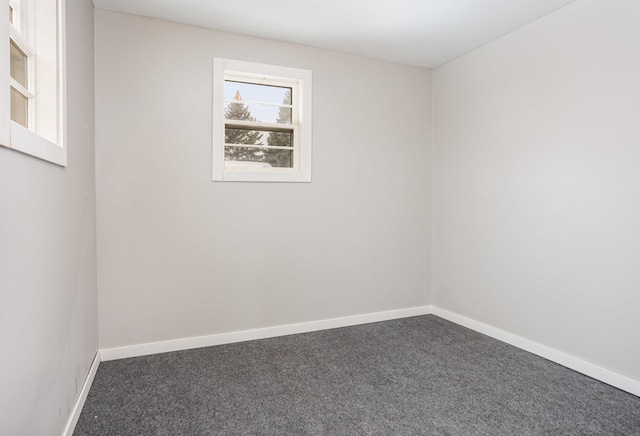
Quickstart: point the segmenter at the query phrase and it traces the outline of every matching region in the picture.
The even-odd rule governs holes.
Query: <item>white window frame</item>
[[[278,182],[310,182],[311,178],[312,106],[311,100],[312,90],[312,72],[307,70],[226,59],[214,58],[213,65],[213,127],[212,150],[212,181]],[[225,147],[224,80],[240,80],[251,83],[292,87],[293,108],[292,121],[294,135],[293,168],[267,168],[249,163],[245,166],[225,167],[224,153]],[[276,126],[270,124],[257,122],[249,124],[267,128]]]
[[[67,166],[66,103],[66,62],[65,53],[66,49],[65,24],[65,0],[57,0],[57,70],[57,81],[56,85],[58,97],[57,108],[57,118],[58,122],[57,143],[48,140],[29,129],[11,120],[10,85],[11,81],[9,59],[10,59],[9,42],[10,38],[15,37],[15,31],[9,23],[9,9],[7,4],[0,9],[0,40],[5,42],[0,44],[0,59],[4,60],[0,69],[0,145],[50,162],[65,167]],[[33,75],[33,62],[31,62],[28,74]],[[24,15],[21,22],[25,25]],[[20,14],[24,14],[25,10],[20,10]],[[31,112],[29,118],[35,117]],[[30,80],[34,80],[31,75]],[[21,33],[24,34],[24,28]]]

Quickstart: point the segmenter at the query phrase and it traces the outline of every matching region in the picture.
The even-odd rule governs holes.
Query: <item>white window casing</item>
[[[8,0],[13,13],[13,25],[9,21],[9,7],[0,8],[0,31],[5,43],[0,45],[0,57],[4,60],[0,69],[0,83],[5,83],[0,88],[0,145],[63,166],[67,166],[66,130],[65,23],[65,0]],[[10,68],[10,46],[9,41],[13,41],[15,46],[27,55],[27,87],[23,86],[11,77]],[[11,89],[28,98],[28,118],[27,127],[11,120]]]
[[[0,103],[0,145],[9,147],[11,143],[10,138],[10,130],[11,108],[10,100],[11,96],[10,83],[10,67],[9,63],[10,57],[10,51],[9,36],[10,32],[9,15],[9,8],[2,7],[0,10],[0,37],[3,41],[0,45],[0,67]]]
[[[311,144],[312,132],[311,128],[312,106],[311,102],[312,84],[311,71],[293,68],[218,58],[213,59],[213,126],[212,149],[212,181],[279,182],[311,182]],[[291,123],[281,124],[259,120],[225,120],[225,81],[268,87],[290,88],[292,99],[291,104],[271,104],[271,106],[292,109]],[[272,129],[291,134],[292,146],[284,146],[261,144],[225,144],[225,131],[226,127],[251,129],[267,131]],[[292,155],[290,167],[273,167],[267,163],[240,161],[225,161],[225,148],[239,149],[243,147],[264,150],[290,150]],[[244,105],[251,105],[257,102],[245,99],[237,101]],[[263,106],[269,106],[269,103],[259,102]],[[226,104],[234,101],[227,98]]]

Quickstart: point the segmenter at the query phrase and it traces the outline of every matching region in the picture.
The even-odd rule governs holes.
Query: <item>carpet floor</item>
[[[640,435],[640,398],[597,381],[539,357],[432,315],[240,343],[105,362],[101,363],[73,435],[460,435]]]

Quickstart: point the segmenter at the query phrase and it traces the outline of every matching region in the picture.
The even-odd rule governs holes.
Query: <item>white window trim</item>
[[[5,66],[0,69],[0,145],[44,160],[65,167],[67,166],[67,136],[66,121],[67,117],[66,92],[66,37],[65,14],[65,0],[58,0],[57,18],[58,32],[58,111],[59,124],[58,131],[58,144],[45,139],[34,132],[11,120],[10,85],[9,47],[10,29],[8,7],[0,8],[0,37],[5,43],[0,44],[0,59],[7,60],[1,64]]]
[[[212,158],[212,181],[278,182],[311,182],[311,177],[312,105],[311,101],[312,83],[312,72],[307,70],[226,59],[214,58],[213,65],[213,117]],[[285,78],[299,81],[297,103],[301,109],[295,133],[298,137],[299,143],[296,168],[270,168],[266,170],[260,167],[230,168],[225,168],[224,161],[225,126],[224,117],[224,86],[225,74],[231,75],[236,74],[255,76],[255,79],[274,80]]]

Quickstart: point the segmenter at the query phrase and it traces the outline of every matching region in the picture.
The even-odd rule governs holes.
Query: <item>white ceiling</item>
[[[487,43],[573,1],[569,0],[92,0],[97,8],[124,12],[231,32],[298,43],[368,56],[389,61],[424,67],[433,68]]]

